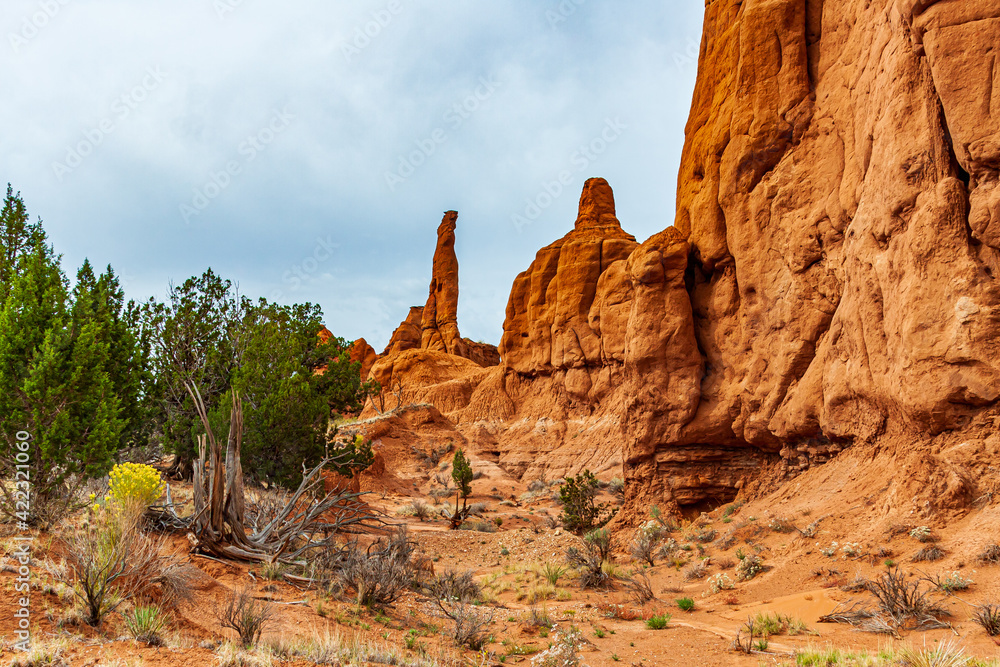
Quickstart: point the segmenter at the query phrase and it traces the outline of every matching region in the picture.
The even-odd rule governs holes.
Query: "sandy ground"
[[[660,560],[646,568],[622,551],[615,554],[619,576],[641,569],[649,576],[656,599],[638,606],[622,583],[608,591],[582,590],[569,569],[550,587],[539,572],[544,565],[564,565],[566,549],[581,542],[548,519],[559,514],[553,486],[528,498],[524,485],[503,475],[498,467],[473,459],[473,466],[488,473],[474,482],[473,502],[486,504],[478,525],[496,532],[449,530],[442,517],[421,520],[401,513],[417,498],[439,511],[454,498],[435,506],[430,493],[448,466],[408,461],[396,451],[390,489],[366,497],[393,521],[406,524],[418,554],[431,562],[436,573],[470,570],[483,588],[486,606],[496,610],[487,656],[455,647],[447,635],[450,622],[442,617],[430,599],[413,590],[385,609],[366,609],[306,587],[262,580],[259,566],[222,562],[190,553],[184,535],[170,537],[169,548],[186,560],[194,575],[197,603],[177,612],[163,647],[148,647],[129,639],[119,619],[113,617],[98,630],[79,624],[63,624],[73,605],[44,572],[43,559],[60,559],[60,544],[53,534],[36,534],[32,617],[34,637],[66,637],[71,665],[216,665],[215,645],[233,635],[219,626],[212,609],[228,590],[250,582],[257,596],[275,602],[278,612],[266,637],[305,637],[335,631],[346,641],[362,641],[392,648],[400,665],[417,658],[421,650],[445,664],[527,664],[532,653],[547,648],[553,636],[526,623],[531,612],[546,614],[559,628],[578,627],[586,639],[583,656],[587,665],[794,665],[794,651],[832,646],[848,650],[890,648],[899,642],[928,647],[952,638],[978,658],[1000,658],[999,646],[969,619],[973,604],[1000,601],[1000,566],[977,566],[974,556],[983,545],[1000,540],[997,507],[980,508],[932,529],[946,557],[936,562],[912,562],[913,555],[926,545],[909,536],[910,527],[876,517],[877,509],[835,493],[806,495],[802,485],[738,507],[724,506],[680,525],[670,536],[682,546],[677,553],[689,561],[708,557],[705,575],[691,581],[684,576],[687,565]],[[819,622],[840,604],[868,597],[840,589],[856,576],[874,577],[885,571],[887,559],[915,577],[956,571],[975,583],[955,596],[939,596],[952,614],[950,628],[902,634],[900,638],[856,632],[849,626]],[[733,639],[748,617],[759,612],[785,614],[806,626],[800,634],[771,636],[766,652],[744,655],[732,650]],[[15,575],[8,559],[0,576],[0,663],[7,664],[13,656]],[[750,581],[738,582],[734,565],[747,553],[759,553],[766,570]],[[673,615],[666,629],[650,630],[643,619],[664,612]],[[723,572],[735,588],[710,594],[709,579]],[[633,621],[609,617],[610,605],[619,605]],[[675,600],[687,597],[696,603],[692,612],[680,611]],[[790,532],[775,531],[777,517],[796,527]],[[176,498],[190,494],[185,485],[174,485]],[[710,531],[716,534],[704,543],[696,538]],[[607,493],[600,500],[616,504],[617,498]],[[15,546],[8,537],[3,546],[8,554]]]

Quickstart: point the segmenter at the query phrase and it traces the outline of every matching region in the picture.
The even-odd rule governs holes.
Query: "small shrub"
[[[695,607],[695,603],[693,599],[689,597],[680,598],[675,601],[679,609],[686,612],[690,612],[694,610]]]
[[[946,639],[935,647],[919,649],[907,644],[902,645],[896,656],[900,663],[912,667],[964,667],[969,664],[969,660],[965,655],[963,649],[955,645],[952,639]]]
[[[529,611],[529,615],[525,622],[528,626],[536,628],[544,627],[547,628],[551,628],[555,625],[551,619],[546,607],[542,606],[540,609],[537,607],[532,607]]]
[[[981,565],[996,565],[1000,564],[1000,545],[992,544],[988,546],[977,556],[976,561]]]
[[[256,645],[264,629],[271,622],[274,612],[273,606],[268,602],[254,599],[252,588],[248,586],[230,591],[216,609],[216,616],[222,626],[236,631],[243,646],[248,648]]]
[[[634,539],[631,545],[631,555],[638,561],[647,563],[650,567],[655,566],[655,561],[664,532],[662,526],[654,521],[649,521],[638,530]]]
[[[148,465],[132,463],[122,463],[116,465],[109,474],[109,493],[107,498],[115,502],[122,508],[128,511],[143,511],[158,500],[165,490],[165,484],[157,470]]]
[[[617,496],[622,496],[624,491],[624,480],[619,477],[613,477],[608,486],[609,492]]]
[[[648,576],[645,572],[640,571],[627,582],[628,589],[634,601],[641,606],[655,599],[650,580]]]
[[[595,502],[598,491],[598,483],[596,478],[588,469],[574,477],[566,477],[559,490],[559,500],[562,506],[562,512],[560,517],[564,527],[574,533],[580,534],[604,526],[613,516],[615,511],[606,504],[599,504]]]
[[[447,618],[451,619],[454,624],[452,638],[457,646],[465,646],[474,650],[480,650],[485,644],[488,638],[486,631],[493,621],[495,616],[495,611],[459,601],[447,601],[438,599],[437,604]]]
[[[657,615],[652,615],[646,622],[647,629],[658,630],[665,629],[672,617],[670,613],[665,613]]]
[[[945,554],[941,549],[936,546],[933,545],[923,548],[916,553],[913,558],[913,562],[921,562],[925,561],[930,562],[936,561],[944,558]]]
[[[728,575],[724,573],[718,573],[708,579],[708,588],[704,595],[708,596],[716,594],[723,590],[731,590],[735,588],[735,585]]]
[[[920,526],[912,529],[909,533],[909,535],[920,542],[927,542],[932,540],[932,534],[930,528],[926,526]]]
[[[1000,605],[985,604],[977,607],[973,617],[974,621],[984,628],[988,635],[992,637],[1000,635]]]
[[[363,552],[355,542],[344,548],[332,550],[325,555],[322,569],[326,572],[327,585],[333,589],[354,590],[358,605],[380,605],[391,604],[403,593],[413,580],[414,568],[412,557],[414,546],[409,540],[405,527],[401,527],[388,541],[384,542],[380,539]]]
[[[842,550],[845,556],[849,558],[860,558],[862,554],[862,546],[858,543],[847,542],[842,546]]]
[[[781,517],[776,517],[771,520],[768,527],[774,532],[783,533],[790,533],[797,529],[795,527],[788,519]]]
[[[933,581],[939,590],[949,593],[959,590],[964,590],[970,587],[974,583],[973,580],[965,578],[962,574],[957,571],[953,571],[942,575],[938,575]]]
[[[140,606],[123,615],[125,625],[129,632],[137,641],[141,641],[153,646],[158,646],[162,644],[162,639],[161,635],[167,625],[163,614],[157,606]]]
[[[747,554],[739,563],[736,569],[737,579],[740,581],[748,581],[752,579],[764,570],[763,564],[759,556],[752,554]]]
[[[705,529],[698,531],[694,534],[694,538],[698,543],[706,544],[715,540],[717,534],[715,530],[711,528],[705,528]]]
[[[704,561],[695,561],[686,566],[682,572],[683,576],[686,581],[693,581],[703,578],[707,573],[707,568]]]
[[[450,570],[436,576],[425,588],[431,596],[438,599],[453,600],[464,602],[471,602],[477,600],[481,597],[481,590],[479,585],[474,579],[471,571],[459,573]]]
[[[278,581],[282,579],[284,574],[284,565],[278,560],[265,562],[262,566],[260,571],[261,575],[265,580],[274,581]]]
[[[536,667],[584,667],[579,651],[585,640],[578,628],[572,627],[566,631],[557,631],[551,646],[531,659],[531,666]]]

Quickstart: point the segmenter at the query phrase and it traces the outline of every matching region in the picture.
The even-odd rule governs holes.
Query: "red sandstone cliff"
[[[995,280],[1000,264],[1000,5],[991,2],[934,0],[709,0],[698,76],[679,177],[676,225],[638,245],[619,225],[610,188],[601,178],[586,182],[574,230],[542,251],[513,284],[500,348],[502,366],[425,373],[429,382],[414,393],[436,405],[512,473],[525,476],[572,473],[584,466],[627,475],[626,498],[637,515],[651,502],[694,506],[731,500],[742,487],[788,476],[853,446],[883,451],[933,451],[938,437],[976,440],[993,429],[1000,389],[1000,293]],[[943,479],[922,484],[923,489],[947,489],[948,503],[973,491],[975,472],[941,465]],[[449,296],[434,297],[433,317],[420,313],[421,347],[429,329],[450,323]]]

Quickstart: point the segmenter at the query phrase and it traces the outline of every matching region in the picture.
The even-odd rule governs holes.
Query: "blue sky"
[[[460,266],[459,328],[469,338],[498,343],[511,282],[541,248],[570,231],[585,178],[603,175],[615,189],[619,219],[640,241],[672,224],[678,165],[695,76],[703,3],[598,0],[364,1],[175,0],[154,3],[119,0],[5,0],[0,49],[0,83],[7,101],[0,109],[0,178],[21,191],[32,215],[42,218],[70,276],[86,256],[98,267],[110,263],[124,279],[129,298],[161,297],[167,286],[211,267],[251,296],[322,305],[329,328],[345,338],[365,337],[379,351],[409,308],[425,301],[437,226],[445,210],[458,210],[457,250]]]

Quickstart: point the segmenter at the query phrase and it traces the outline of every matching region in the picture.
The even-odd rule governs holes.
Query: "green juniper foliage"
[[[125,369],[134,362],[135,344],[120,324],[124,305],[115,278],[110,271],[97,280],[88,262],[81,267],[72,293],[53,248],[48,244],[40,223],[29,226],[23,201],[9,187],[1,217],[3,226],[0,270],[5,276],[0,312],[0,428],[3,434],[1,461],[12,462],[16,432],[27,432],[31,437],[29,450],[33,498],[30,522],[48,524],[73,502],[68,485],[80,485],[84,478],[107,473],[136,412],[129,410],[138,399],[138,385]]]
[[[566,477],[560,488],[560,500],[563,509],[560,518],[565,528],[578,534],[582,534],[607,524],[614,515],[614,511],[606,504],[596,504],[595,499],[598,492],[598,480],[588,469],[574,477]]]

